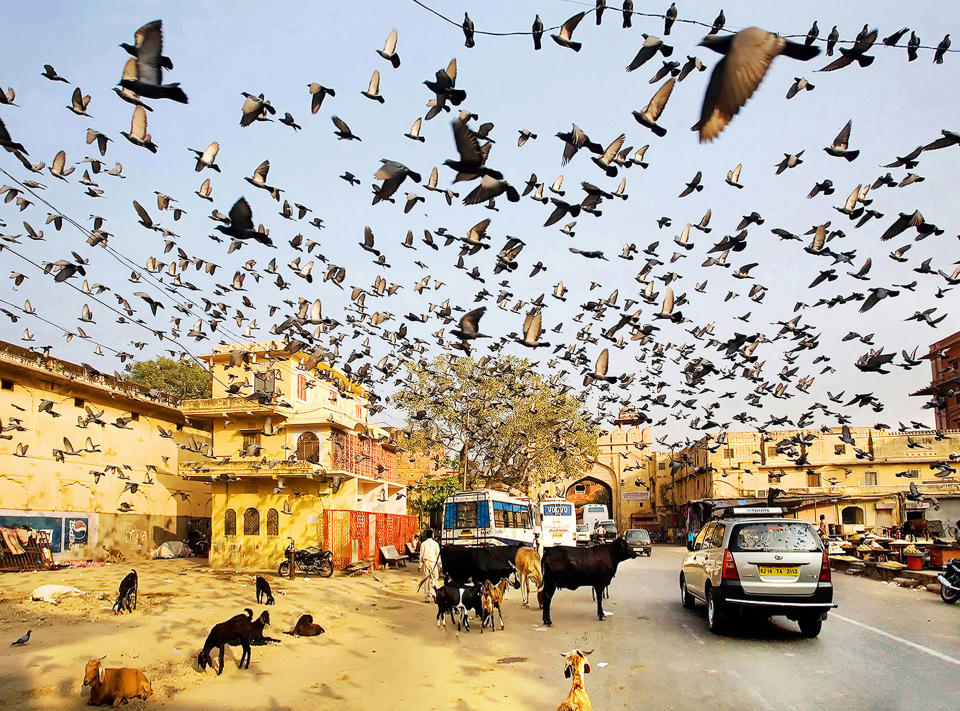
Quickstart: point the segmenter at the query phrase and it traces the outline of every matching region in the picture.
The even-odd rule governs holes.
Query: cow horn
[[[585,656],[593,654],[595,650],[593,649],[590,650],[581,652],[581,654]]]

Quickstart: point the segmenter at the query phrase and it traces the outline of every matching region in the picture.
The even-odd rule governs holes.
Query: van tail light
[[[729,549],[725,549],[724,552],[722,568],[722,579],[739,580],[739,575],[732,553]]]
[[[822,562],[819,577],[819,582],[831,582],[831,570],[828,552],[827,549],[824,549],[822,558]]]

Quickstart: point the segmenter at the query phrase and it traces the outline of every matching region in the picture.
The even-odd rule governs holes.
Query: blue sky
[[[552,343],[576,343],[578,305],[619,289],[620,303],[643,289],[634,279],[644,260],[616,258],[625,241],[643,248],[657,239],[662,262],[653,275],[674,271],[682,277],[670,286],[688,296],[683,327],[660,322],[659,343],[697,344],[696,354],[723,365],[720,354],[684,331],[714,321],[717,338],[777,331],[770,323],[793,318],[794,303],[917,280],[917,287],[861,315],[857,304],[804,310],[802,318],[821,334],[819,350],[799,356],[797,374],[817,377],[809,395],[770,401],[753,415],[797,415],[829,392],[874,392],[888,406],[882,414],[851,410],[854,424],[915,419],[932,422],[920,399],[906,396],[929,381],[927,365],[885,376],[861,373],[852,364],[869,346],[840,341],[847,332],[875,333],[874,347],[925,351],[928,344],[958,329],[956,292],[933,298],[944,279],[911,271],[925,259],[950,274],[958,255],[954,178],[960,148],[923,153],[917,172],[926,179],[909,187],[877,189],[871,206],[885,215],[858,229],[837,211],[851,189],[889,171],[880,166],[940,136],[940,129],[960,130],[956,53],[935,67],[930,50],[908,64],[905,50],[876,46],[873,66],[817,74],[827,60],[776,59],[757,93],[714,144],[700,145],[688,128],[696,121],[708,77],[719,56],[698,44],[706,29],[678,23],[668,39],[677,61],[698,55],[709,68],[678,83],[660,121],[669,134],[660,140],[631,118],[656,92],[648,80],[660,65],[659,56],[633,73],[623,71],[647,33],[662,36],[662,20],[634,17],[632,30],[621,29],[620,11],[608,10],[599,29],[589,15],[573,35],[585,46],[576,54],[544,38],[544,50],[533,52],[530,37],[478,37],[475,49],[464,49],[462,32],[409,1],[269,4],[236,2],[228,6],[197,3],[28,3],[9,8],[0,35],[6,55],[0,85],[15,88],[19,108],[0,106],[0,118],[38,163],[65,149],[69,163],[95,154],[83,139],[91,126],[113,137],[104,163],[122,162],[126,180],[94,175],[105,195],[97,200],[84,196],[79,182],[85,163],[64,184],[46,173],[29,177],[9,153],[0,153],[0,165],[20,180],[31,177],[49,187],[39,194],[86,226],[92,213],[106,217],[111,247],[142,267],[151,254],[166,262],[161,235],[139,228],[130,201],[139,200],[187,254],[222,265],[213,278],[191,268],[182,276],[202,289],[178,298],[222,300],[257,321],[259,338],[290,309],[282,299],[322,298],[325,315],[345,322],[350,286],[369,287],[378,274],[404,288],[389,299],[367,298],[367,310],[394,314],[382,327],[394,331],[408,312],[427,313],[430,302],[470,308],[481,285],[496,295],[501,279],[509,277],[510,305],[545,294],[544,326],[564,325],[560,334],[545,334]],[[542,225],[551,209],[525,198],[517,206],[498,199],[499,212],[447,203],[421,186],[403,185],[396,204],[370,205],[372,176],[382,158],[397,159],[423,174],[455,155],[448,113],[423,124],[424,144],[403,138],[431,96],[422,83],[456,56],[459,86],[468,92],[464,106],[495,125],[490,163],[519,188],[532,172],[549,185],[562,172],[567,200],[580,199],[582,179],[612,190],[625,175],[629,200],[604,201],[602,218],[580,215],[573,238]],[[823,37],[835,23],[848,40],[867,22],[884,36],[903,26],[913,27],[926,45],[936,45],[958,15],[951,3],[707,3],[677,3],[681,17],[711,22],[722,5],[730,28],[755,25],[784,34],[804,34],[816,18]],[[20,289],[7,280],[1,298],[20,306],[28,297],[41,315],[71,330],[80,324],[97,342],[145,357],[166,348],[144,329],[115,323],[115,315],[2,250],[2,267],[30,276]],[[133,108],[112,94],[127,56],[117,45],[155,17],[164,19],[165,51],[175,62],[165,81],[180,81],[191,103],[152,101],[148,128],[160,150],[154,156],[124,140]],[[169,329],[173,301],[154,320],[131,293],[145,288],[127,281],[131,269],[102,250],[87,247],[79,230],[42,225],[49,209],[37,204],[20,214],[13,203],[0,206],[4,234],[23,234],[22,219],[43,230],[46,240],[13,247],[36,262],[66,258],[73,249],[91,261],[86,277],[128,297],[151,328]],[[459,21],[467,9],[479,30],[526,31],[536,13],[551,27],[578,11],[583,2],[435,2],[435,9]],[[647,171],[635,166],[610,180],[582,153],[561,168],[562,143],[552,135],[575,122],[604,146],[624,131],[629,146],[649,145]],[[830,261],[804,254],[805,243],[781,242],[769,229],[779,226],[797,234],[829,219],[847,235],[830,246],[858,252],[853,266],[837,265],[838,281],[808,290],[807,285]],[[212,239],[211,208],[226,213],[240,194],[250,200],[255,220],[270,228],[277,250],[251,244],[232,254]],[[492,249],[465,260],[488,280],[483,286],[455,268],[456,246],[433,252],[419,242],[424,229],[445,228],[458,236],[489,216]],[[19,323],[0,320],[0,338],[18,343],[26,326],[59,356],[113,370],[117,360],[93,355],[91,341],[64,342],[63,332],[20,313]],[[284,266],[298,254],[285,243],[298,232],[320,243],[319,252],[347,270],[344,293],[328,284],[305,284]],[[708,249],[754,209],[766,222],[750,229],[746,251],[730,255],[731,269],[701,268]],[[277,203],[242,180],[269,157],[271,182],[314,211],[297,224],[280,218]],[[258,308],[243,307],[240,294],[212,295],[250,258],[261,270],[273,256],[291,289],[280,293],[268,274],[258,285],[248,276],[245,293]],[[281,113],[289,111],[304,129],[297,133],[276,121],[239,128],[242,92],[264,93]],[[910,233],[884,244],[878,238],[898,213],[916,209],[946,232],[914,243]],[[496,337],[520,330],[527,307],[503,313],[490,298],[481,330]],[[509,234],[526,242],[515,274],[492,275],[494,255]],[[673,240],[686,222],[696,223],[710,207],[712,233],[690,232],[695,248],[672,265]],[[853,119],[852,147],[863,151],[852,164],[822,152],[847,120]],[[611,348],[610,372],[643,374],[642,347]],[[221,174],[194,172],[189,148],[200,148],[219,140]],[[243,330],[231,322],[200,344],[185,336],[196,317],[183,317],[181,340],[195,355]],[[777,384],[785,344],[781,340],[758,348],[766,379]],[[740,380],[709,384],[718,392],[735,389],[739,398],[723,401],[722,415],[736,414],[752,384]],[[397,28],[402,66],[395,70],[376,54],[391,28]],[[313,80],[336,89],[317,115],[310,115],[306,85]],[[429,354],[441,351],[430,334],[443,326],[432,314],[428,324],[407,324]],[[358,245],[368,225],[392,269],[377,267]],[[64,109],[75,85],[92,95],[88,120]],[[179,222],[157,210],[154,190],[172,195],[188,213]],[[936,328],[902,319],[932,306],[950,315]],[[363,142],[336,141],[330,115],[340,115]],[[682,398],[677,368],[668,361],[664,369],[669,402]],[[382,106],[360,95],[375,68],[381,75]],[[804,150],[803,164],[776,177],[774,167],[786,153]],[[829,177],[837,189],[831,197],[805,198],[813,184]],[[799,75],[817,86],[787,102],[784,93]],[[683,199],[676,197],[698,169],[706,189]],[[427,273],[445,285],[417,296],[411,287]],[[585,261],[567,248],[604,250],[610,262]],[[206,176],[214,183],[212,206],[192,194]],[[402,194],[408,188],[427,199],[405,216]],[[73,83],[52,83],[38,76],[46,62]],[[857,282],[847,277],[871,256],[870,282]],[[743,191],[724,185],[723,178],[739,162]],[[679,438],[690,434],[684,423],[673,421],[657,431]],[[908,264],[897,264],[885,255],[909,241]],[[755,281],[770,290],[761,305],[746,299]],[[753,281],[732,279],[738,266],[755,262]],[[548,296],[560,279],[571,291],[565,304]],[[590,328],[595,336],[619,316],[611,311]],[[97,324],[78,322],[82,303],[89,303]],[[409,228],[418,242],[416,253],[399,246]],[[336,177],[346,169],[364,181],[355,188]],[[821,375],[817,354],[827,355],[836,372]],[[518,149],[518,129],[539,135]],[[591,362],[608,342],[585,346]],[[353,330],[348,328],[340,355],[349,356]],[[539,260],[548,270],[529,279],[531,265]],[[389,350],[373,338],[374,362]],[[306,222],[315,215],[327,225],[320,232]],[[672,227],[657,229],[660,215],[672,217]],[[657,308],[641,303],[645,324]],[[451,171],[440,167],[441,186],[449,185]],[[535,352],[545,373],[550,353]],[[646,389],[625,390],[641,402]],[[692,288],[707,279],[706,295]],[[531,355],[509,344],[503,351]],[[750,311],[749,324],[733,319]],[[271,319],[268,303],[281,308]],[[141,352],[131,342],[149,342]]]

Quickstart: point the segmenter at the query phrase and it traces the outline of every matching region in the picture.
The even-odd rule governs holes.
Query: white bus
[[[520,544],[533,545],[535,534],[540,529],[539,510],[527,497],[515,497],[503,492],[492,490],[459,491],[444,500],[443,528],[440,541],[442,545],[460,545],[471,546]]]
[[[542,500],[540,504],[541,522],[541,543],[542,547],[559,546],[576,546],[576,515],[573,503],[561,498],[547,498]]]
[[[589,526],[591,532],[598,521],[609,519],[607,506],[602,504],[585,504],[582,509],[582,524]]]

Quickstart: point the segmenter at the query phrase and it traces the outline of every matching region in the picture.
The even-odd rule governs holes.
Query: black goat
[[[270,625],[270,616],[268,611],[264,610],[259,617],[254,620],[251,625],[251,645],[261,646],[271,642],[279,642],[281,640],[264,636],[264,631],[265,627]]]
[[[451,621],[456,621],[459,632],[462,628],[469,633],[469,611],[473,610],[479,618],[483,619],[482,600],[479,588],[475,585],[466,585],[462,587],[451,584],[447,584],[435,589],[435,598],[438,610],[437,615],[437,626],[446,628],[445,619],[446,614],[450,613]]]
[[[121,613],[125,607],[129,613],[136,609],[138,589],[138,577],[135,570],[131,570],[120,582],[118,596],[113,606],[115,614]]]
[[[245,608],[245,614],[237,615],[227,621],[214,625],[207,637],[202,651],[198,656],[198,664],[201,671],[205,670],[206,666],[214,666],[209,653],[215,648],[219,648],[219,662],[218,675],[222,674],[223,666],[224,648],[226,644],[242,646],[242,655],[238,666],[242,669],[245,660],[248,669],[251,657],[251,644],[253,611],[249,608]]]
[[[261,576],[256,576],[256,600],[257,604],[261,604],[261,599],[265,597],[265,605],[272,605],[276,603],[272,594],[271,588],[267,580]]]

